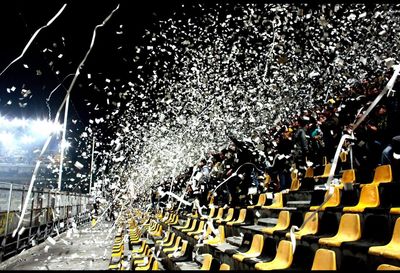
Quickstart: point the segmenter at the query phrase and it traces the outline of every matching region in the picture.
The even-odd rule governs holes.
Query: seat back
[[[341,182],[342,184],[347,183],[354,183],[356,181],[355,170],[353,169],[347,169],[349,170],[344,170],[341,178]]]
[[[258,200],[257,204],[255,205],[259,206],[263,206],[265,204],[266,200],[266,194],[262,193],[264,194],[260,194]]]
[[[224,220],[225,221],[231,221],[234,215],[234,208],[229,208],[226,216]]]
[[[245,221],[246,215],[247,210],[245,209],[240,209],[240,212],[238,218],[235,222],[239,223],[243,223]]]
[[[167,246],[172,245],[176,235],[175,234],[173,231],[172,234],[168,241],[163,244],[165,245],[169,245]]]
[[[196,219],[195,218],[192,222],[192,224],[190,228],[187,229],[189,230],[194,230],[197,224],[198,220]]]
[[[340,203],[340,189],[338,187],[334,187],[333,193],[331,197],[324,205],[324,207],[335,207],[339,205]],[[327,192],[325,194],[325,199],[327,195],[328,197],[329,191],[328,189]]]
[[[322,173],[322,177],[328,177],[331,169],[332,164],[330,163],[329,163],[325,165],[323,175]]]
[[[400,248],[400,218],[397,218],[395,224],[392,235],[392,238],[390,244],[394,244],[399,246]]]
[[[173,248],[176,249],[178,248],[180,243],[182,239],[181,236],[178,236],[175,242],[175,246],[174,244]]]
[[[387,183],[392,182],[392,174],[391,165],[389,164],[387,165],[378,166],[375,170],[373,181],[372,183]]]
[[[186,240],[182,240],[181,251],[181,255],[184,255],[186,251],[188,245],[188,241]]]
[[[200,270],[205,270],[209,271],[211,267],[211,263],[213,258],[212,259],[212,255],[208,254],[204,254],[203,257],[204,255],[204,261],[203,259],[202,268],[201,266]]]
[[[312,167],[308,167],[305,174],[304,178],[313,178],[314,174],[314,169]]]
[[[316,251],[313,262],[311,270],[336,270],[336,256],[334,251],[320,248]]]
[[[307,231],[308,234],[314,234],[318,232],[319,222],[319,220],[318,213],[315,213],[314,216],[312,216],[312,219],[311,219],[307,222],[303,228],[303,230]],[[304,220],[308,219],[313,213],[314,212],[307,212],[304,217]]]
[[[359,214],[354,214],[347,213],[343,214],[340,220],[339,227],[337,235],[348,239],[357,240],[361,237],[361,233],[360,216]]]
[[[289,226],[290,222],[290,215],[289,211],[280,211],[277,222],[276,227],[279,228],[285,228]]]
[[[197,229],[197,231],[202,231],[204,229],[205,221],[200,221],[200,223]]]
[[[339,156],[340,156],[340,159],[342,163],[347,162],[347,152],[343,151],[344,152],[341,152]]]
[[[276,193],[274,197],[272,205],[275,207],[283,207],[283,196],[281,192],[277,193]]]
[[[395,266],[388,264],[382,264],[378,266],[377,270],[391,270],[396,271],[400,270],[400,267]]]
[[[224,210],[223,208],[219,208],[218,211],[217,216],[213,219],[218,220],[222,219]]]
[[[222,263],[219,269],[221,271],[226,271],[230,270],[230,266],[228,264],[224,263]]]
[[[220,242],[225,242],[225,230],[223,225],[221,225],[218,227],[219,235]]]
[[[276,260],[283,264],[284,264],[287,266],[286,268],[290,267],[292,263],[293,259],[293,247],[291,242],[286,240],[281,240],[278,245],[277,253],[274,260]]]
[[[263,235],[259,234],[255,234],[253,237],[253,238],[250,249],[249,249],[248,253],[257,253],[261,254],[264,244],[264,239]]]
[[[159,270],[159,267],[157,259],[156,261],[155,259],[151,268],[151,270]]]
[[[298,173],[296,172],[292,172],[291,175],[291,181],[292,179],[290,190],[293,191],[297,191],[299,189],[300,185],[300,183],[298,177]]]
[[[361,190],[359,204],[367,205],[369,207],[375,207],[379,206],[380,202],[378,186],[377,184],[366,184]]]

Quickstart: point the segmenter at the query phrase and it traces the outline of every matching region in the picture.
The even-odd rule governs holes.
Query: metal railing
[[[79,225],[90,221],[90,212],[92,209],[92,201],[88,195],[84,194],[68,192],[58,192],[48,189],[42,189],[34,188],[30,197],[31,203],[24,216],[22,227],[14,237],[12,236],[14,231],[17,227],[21,214],[21,209],[25,200],[28,186],[8,183],[0,182],[0,262],[18,253],[24,249],[44,241],[49,236],[54,236],[62,232],[75,225]]]

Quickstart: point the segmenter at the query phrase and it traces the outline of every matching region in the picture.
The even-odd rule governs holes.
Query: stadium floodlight
[[[21,139],[21,142],[24,144],[30,144],[34,142],[35,141],[35,137],[34,139],[33,137],[28,135],[24,135]]]
[[[0,141],[4,146],[8,146],[8,147],[14,143],[14,137],[11,133],[7,132],[0,132]]]
[[[33,120],[30,125],[33,134],[44,137],[49,135],[54,132],[56,133],[62,131],[62,125],[58,123],[54,123],[50,121],[44,120]]]

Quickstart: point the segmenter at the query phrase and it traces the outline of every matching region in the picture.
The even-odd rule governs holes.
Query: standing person
[[[308,142],[306,134],[306,129],[307,123],[303,118],[299,117],[294,125],[297,127],[296,132],[295,130],[293,139],[294,143],[294,158],[296,165],[298,169],[306,169],[306,159],[308,155],[309,151]]]
[[[382,153],[381,160],[381,164],[384,165],[391,164],[393,182],[395,182],[399,183],[400,181],[400,135],[399,135],[392,138],[391,144],[386,147]]]

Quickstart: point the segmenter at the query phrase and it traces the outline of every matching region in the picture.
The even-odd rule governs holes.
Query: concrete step
[[[297,205],[309,205],[311,202],[311,200],[300,200],[296,201],[289,201],[285,204],[289,206],[290,205],[296,206]]]
[[[177,267],[181,270],[199,270],[200,268],[200,267],[197,263],[192,261],[187,261],[189,262],[178,262],[176,263]]]
[[[250,225],[248,226],[243,226],[242,228],[250,231],[254,231],[260,233],[261,233],[262,229],[263,229],[267,226],[261,225]]]
[[[226,242],[233,246],[237,246],[238,248],[242,243],[242,237],[240,236],[231,236],[233,237],[228,237],[226,238]]]
[[[276,218],[259,218],[258,220],[258,224],[264,225],[267,226],[275,226],[277,222],[278,219]]]

